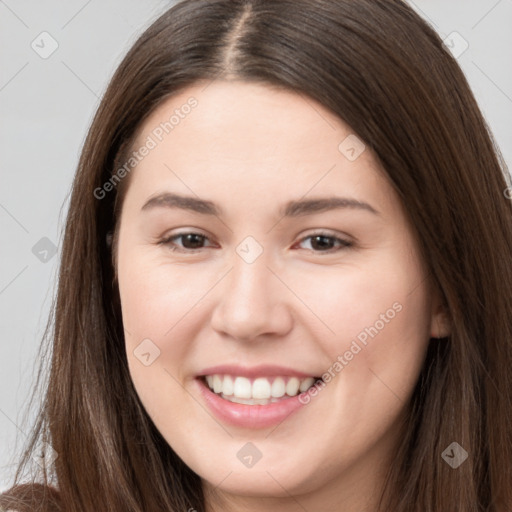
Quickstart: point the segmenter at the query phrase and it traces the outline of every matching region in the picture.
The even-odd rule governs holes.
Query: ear
[[[446,306],[441,299],[439,291],[435,290],[432,301],[430,336],[432,338],[445,338],[451,334],[451,323]]]

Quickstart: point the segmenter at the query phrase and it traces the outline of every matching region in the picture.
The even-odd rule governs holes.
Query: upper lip
[[[214,374],[226,375],[243,376],[249,378],[280,376],[294,376],[300,378],[316,377],[317,375],[296,370],[288,367],[272,365],[260,365],[251,367],[236,365],[230,365],[226,364],[209,367],[202,370],[196,377],[202,377],[208,375],[216,375]]]

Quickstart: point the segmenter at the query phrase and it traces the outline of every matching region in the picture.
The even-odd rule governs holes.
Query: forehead
[[[277,200],[276,193],[284,200],[298,198],[308,194],[316,195],[337,192],[379,202],[386,199],[383,195],[392,191],[369,148],[364,149],[357,159],[347,158],[346,148],[352,144],[358,152],[364,147],[350,128],[341,119],[312,99],[301,94],[261,84],[233,81],[200,82],[166,100],[144,121],[132,150],[137,151],[146,145],[152,147],[135,167],[130,188],[134,187],[138,195],[146,196],[167,190],[207,197],[215,195],[225,202],[235,201],[234,193],[248,201]]]
[[[238,81],[216,81],[208,83],[201,82],[164,101],[143,124],[137,142],[142,144],[146,135],[152,135],[161,143],[189,143],[191,137],[196,137],[201,144],[195,144],[193,153],[201,154],[214,144],[231,158],[261,160],[286,152],[287,158],[294,158],[289,150],[294,149],[296,154],[303,157],[308,154],[315,159],[319,158],[317,151],[321,146],[337,150],[336,140],[342,134],[351,130],[338,117],[313,100],[301,94],[267,85]]]

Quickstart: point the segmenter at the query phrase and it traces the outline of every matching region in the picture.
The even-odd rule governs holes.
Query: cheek
[[[173,422],[179,417],[195,417],[194,404],[183,391],[184,378],[191,373],[186,363],[191,360],[191,353],[194,348],[195,330],[201,326],[193,307],[202,307],[198,304],[208,288],[199,286],[200,279],[193,274],[175,265],[160,265],[141,258],[132,257],[119,274],[119,280],[123,322],[125,326],[125,345],[130,374],[137,393],[147,412],[160,430],[173,429],[172,423],[177,429],[173,436],[182,429],[181,424]]]
[[[184,266],[180,268],[178,264],[156,262],[148,258],[133,256],[123,267],[120,262],[119,283],[123,320],[128,330],[141,333],[148,337],[163,340],[169,332],[179,320],[191,311],[208,289],[208,280],[198,278],[199,272],[192,272]]]
[[[191,373],[190,362],[194,360],[195,340],[199,337],[198,333],[207,323],[208,310],[204,306],[204,300],[208,300],[208,293],[218,280],[218,273],[205,268],[201,271],[190,266],[167,262],[163,263],[136,251],[132,252],[119,261],[119,285],[123,322],[125,329],[125,345],[130,371],[135,385],[144,403],[150,406],[163,397],[180,397],[180,390],[178,382],[182,382]],[[153,360],[147,367],[143,364]],[[140,357],[149,352],[150,356]]]
[[[287,282],[295,282],[293,290],[310,312],[305,309],[301,321],[306,321],[312,327],[318,325],[315,330],[321,334],[326,343],[336,350],[343,349],[345,344],[356,338],[364,344],[364,340],[376,338],[399,341],[401,332],[407,339],[412,336],[421,338],[428,329],[429,306],[422,281],[424,277],[416,261],[410,258],[401,258],[396,253],[379,255],[378,262],[366,262],[360,265],[349,265],[326,269],[320,268],[301,273],[300,279],[290,273],[287,277]]]
[[[324,315],[335,334],[318,338],[331,363],[322,377],[328,382],[325,390],[319,390],[318,397],[327,396],[336,407],[329,407],[329,414],[324,415],[321,432],[326,438],[339,439],[339,449],[343,449],[343,442],[352,447],[346,454],[361,454],[389,432],[412,394],[423,363],[429,337],[429,303],[423,286],[417,286],[421,281],[421,274],[414,265],[408,266],[397,262],[400,272],[368,271],[364,273],[353,272],[352,276],[326,286],[316,305]],[[321,414],[322,399],[312,398],[312,406],[317,408],[316,413]]]
[[[380,256],[378,264],[342,269],[339,274],[339,279],[320,279],[318,274],[308,273],[301,281],[300,293],[307,305],[316,313],[326,328],[322,328],[318,337],[331,364],[327,370],[333,378],[343,373],[355,390],[372,388],[375,393],[367,395],[366,400],[387,395],[393,401],[396,395],[405,401],[411,392],[422,366],[429,338],[430,320],[430,302],[424,286],[424,274],[417,259],[391,251]]]

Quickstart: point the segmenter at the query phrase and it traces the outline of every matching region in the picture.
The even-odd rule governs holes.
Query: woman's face
[[[444,324],[400,202],[372,154],[340,119],[311,99],[294,93],[245,82],[216,81],[193,86],[162,104],[143,124],[135,146],[139,161],[132,173],[121,215],[118,251],[118,276],[129,368],[136,389],[151,419],[175,452],[203,479],[206,489],[230,500],[269,497],[309,504],[349,501],[356,495],[368,499],[392,461],[400,420],[420,372],[430,336],[446,336]],[[317,376],[324,379],[304,392]]]

